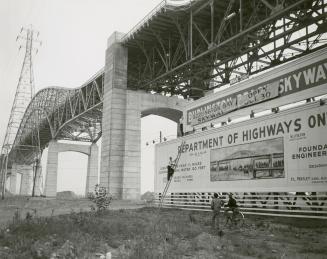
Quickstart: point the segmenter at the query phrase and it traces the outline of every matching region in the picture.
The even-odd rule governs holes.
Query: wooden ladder
[[[174,175],[172,175],[166,185],[163,192],[161,197],[160,202],[159,208],[161,208],[165,197],[167,193],[169,187]],[[175,171],[176,167],[177,169],[178,163],[179,161],[182,153],[183,147],[185,143],[185,141],[183,141],[180,147],[182,147],[179,150],[177,157],[175,160],[175,162],[172,166],[172,167],[175,173]]]

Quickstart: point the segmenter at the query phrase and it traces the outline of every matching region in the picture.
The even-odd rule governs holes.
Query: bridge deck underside
[[[308,53],[326,44],[326,0],[290,0],[286,1],[264,0],[236,0],[232,1],[218,0],[209,1],[205,0],[197,0],[189,4],[177,7],[167,4],[154,12],[123,38],[123,42],[128,48],[128,87],[172,94],[180,94],[186,97],[198,98],[203,96],[204,92],[223,85],[229,83],[232,78],[243,75],[250,75],[267,69]]]

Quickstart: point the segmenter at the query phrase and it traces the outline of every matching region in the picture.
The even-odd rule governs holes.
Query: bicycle
[[[245,218],[243,213],[238,209],[240,208],[235,208],[234,211],[227,209],[224,214],[225,214],[226,220],[225,226],[230,226],[228,227],[234,226],[239,228],[243,226]]]

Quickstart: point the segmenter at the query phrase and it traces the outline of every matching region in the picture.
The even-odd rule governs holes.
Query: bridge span
[[[327,30],[326,25],[326,0],[291,0],[287,1],[257,0],[248,1],[244,0],[233,1],[215,0],[194,0],[179,5],[180,1],[164,1],[155,8],[127,34],[115,32],[108,39],[105,67],[97,73],[79,88],[72,89],[59,87],[51,87],[43,89],[36,94],[26,110],[13,145],[9,154],[8,167],[13,171],[17,164],[29,165],[40,159],[41,152],[47,145],[51,149],[59,144],[56,140],[70,140],[96,143],[102,135],[100,183],[108,188],[110,192],[119,198],[137,198],[140,193],[140,117],[152,114],[157,114],[178,122],[181,117],[188,99],[197,99],[211,93],[213,89],[225,85],[242,76],[248,76],[268,69],[327,46],[325,39]],[[45,195],[54,196],[57,185],[46,183]],[[47,182],[56,179],[56,166],[47,169]]]

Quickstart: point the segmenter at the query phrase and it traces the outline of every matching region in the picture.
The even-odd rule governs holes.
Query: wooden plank
[[[305,205],[300,204],[296,205],[282,204],[239,204],[239,207],[242,208],[255,208],[274,207],[278,207],[305,208],[313,208],[326,209],[327,211],[327,206],[313,205]],[[187,205],[192,204],[197,204],[203,206],[210,206],[210,203],[201,202],[185,201],[172,201],[165,199],[164,201],[168,202],[172,204],[178,204],[176,205],[183,204]]]
[[[327,195],[308,196],[301,195],[297,196],[289,196],[283,195],[285,196],[280,195],[280,196],[275,195],[271,196],[267,195],[256,195],[258,196],[250,195],[252,196],[248,195],[253,198],[254,197],[262,198],[266,197],[267,198],[315,198],[323,198],[327,199]],[[166,197],[176,198],[183,197],[188,197],[192,198],[202,196],[200,195],[167,195]],[[237,200],[241,200],[246,199],[246,196],[244,196],[240,198],[234,196],[234,198]],[[211,195],[208,195],[208,198],[202,198],[205,199],[211,199]],[[225,199],[228,197],[224,196],[219,196],[223,199]],[[249,198],[248,200],[250,200]],[[251,199],[253,200],[255,199]],[[320,199],[322,200],[324,199]]]
[[[242,212],[243,214],[248,215],[252,215],[267,216],[271,216],[276,217],[274,216],[281,217],[287,217],[300,218],[304,218],[321,219],[327,219],[327,216],[322,216],[304,215],[298,215],[282,214],[264,213],[246,212]],[[198,211],[205,211],[209,212],[212,210],[204,209],[203,209],[185,208],[178,208],[183,210]],[[171,208],[173,207],[167,206],[162,206],[162,208]],[[246,218],[245,219],[246,221]]]
[[[272,199],[264,200],[255,199],[251,200],[243,199],[245,200],[238,200],[236,201],[240,204],[251,204],[255,205],[257,204],[262,205],[275,203],[277,204],[281,204],[296,203],[297,205],[301,205],[302,204],[306,206],[311,206],[311,205],[307,203],[326,203],[327,206],[327,200],[322,199],[320,200],[300,200],[302,199],[294,200],[284,200],[280,199],[276,200]],[[166,200],[177,202],[193,202],[208,203],[208,205],[211,201],[211,199],[208,200],[210,201],[205,201],[209,199],[200,199],[188,198],[190,199],[185,198],[181,198],[165,197]],[[227,203],[229,201],[222,199],[223,201]],[[257,202],[255,203],[250,203],[252,202]],[[160,198],[155,198],[158,199]]]

